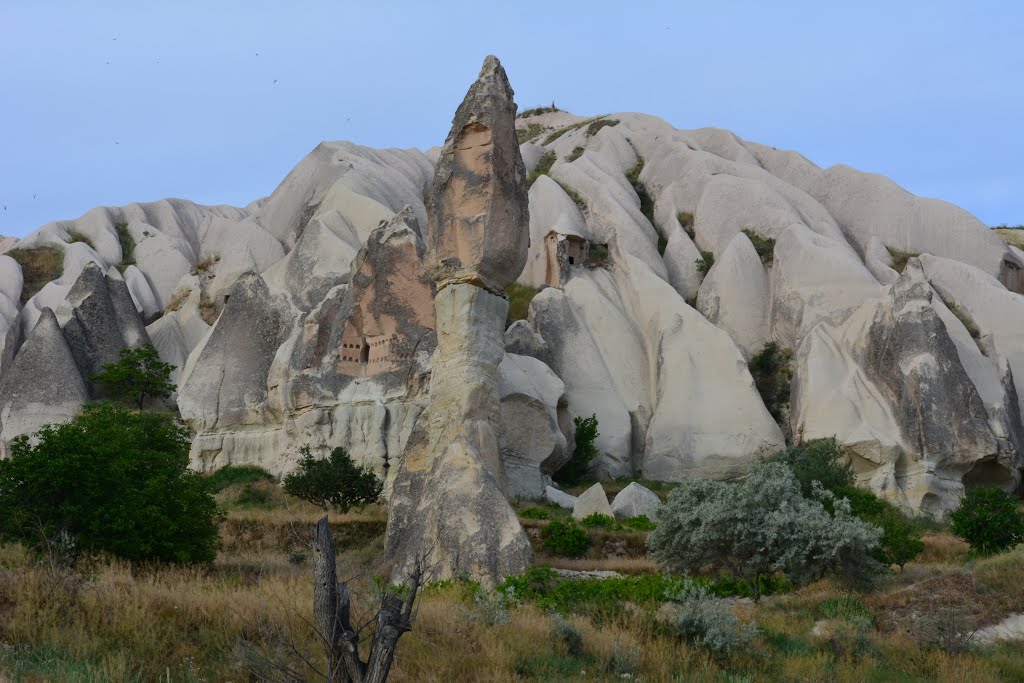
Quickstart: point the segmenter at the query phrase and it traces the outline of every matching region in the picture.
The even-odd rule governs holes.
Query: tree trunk
[[[314,571],[314,626],[321,637],[328,664],[327,683],[385,683],[389,675],[398,640],[404,632],[411,630],[412,610],[420,586],[424,580],[424,574],[419,564],[410,582],[406,599],[390,591],[383,596],[368,662],[364,664],[359,657],[359,632],[351,626],[349,585],[337,582],[335,546],[329,528],[327,514],[313,527]]]

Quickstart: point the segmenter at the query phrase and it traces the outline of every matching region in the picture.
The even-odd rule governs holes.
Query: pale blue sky
[[[92,207],[179,196],[203,203],[245,204],[270,192],[300,159],[322,139],[347,139],[370,146],[428,147],[442,142],[457,105],[488,52],[502,58],[522,109],[551,102],[580,115],[633,110],[658,115],[680,128],[719,126],[758,142],[799,151],[821,166],[842,163],[889,176],[912,192],[957,202],[989,224],[1024,222],[1024,1],[693,2],[369,2],[94,1],[0,0],[0,205],[0,233],[22,235],[51,220],[76,217]]]

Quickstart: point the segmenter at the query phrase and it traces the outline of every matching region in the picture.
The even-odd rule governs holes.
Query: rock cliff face
[[[447,534],[441,554],[477,535],[499,560],[466,557],[445,562],[491,577],[521,565],[523,548],[500,495],[541,498],[552,475],[573,452],[573,418],[598,415],[600,435],[592,475],[668,479],[741,476],[752,459],[784,445],[783,432],[768,413],[746,364],[769,340],[794,353],[787,431],[795,441],[835,435],[849,447],[860,481],[910,511],[947,512],[965,488],[984,483],[1020,490],[1024,439],[1024,297],[1020,293],[1022,257],[961,208],[908,194],[886,179],[842,166],[822,169],[798,154],[750,142],[719,129],[679,130],[652,116],[627,113],[585,119],[562,111],[516,114],[504,72],[490,61],[458,110],[446,147],[429,151],[366,148],[346,142],[321,143],[267,196],[245,207],[201,206],[179,199],[94,209],[82,217],[45,224],[0,257],[0,442],[71,417],[85,401],[100,397],[87,378],[122,350],[151,340],[176,372],[178,408],[195,433],[190,461],[198,470],[250,462],[281,474],[293,468],[302,445],[322,455],[339,445],[384,475],[399,516],[446,497],[460,503],[454,519],[424,516],[423,527]],[[42,246],[62,250],[60,273],[47,282],[25,282],[19,260]],[[510,281],[537,288],[527,319],[507,325],[503,290]],[[397,476],[410,452],[416,475]],[[463,498],[465,487],[481,489],[480,498]],[[438,449],[443,439],[455,449],[449,458]]]
[[[479,77],[457,111],[439,161],[428,203],[427,268],[438,288],[434,301],[437,336],[429,403],[421,415],[401,459],[390,499],[386,554],[395,565],[394,579],[404,578],[416,563],[425,562],[441,578],[467,576],[490,585],[527,568],[532,560],[532,547],[507,499],[506,464],[522,467],[511,457],[506,461],[499,447],[499,366],[504,356],[503,334],[509,301],[501,293],[522,271],[529,245],[525,173],[514,129],[516,105],[503,68],[495,57],[487,57]],[[511,403],[505,417],[519,412]],[[538,418],[547,417],[542,405]]]

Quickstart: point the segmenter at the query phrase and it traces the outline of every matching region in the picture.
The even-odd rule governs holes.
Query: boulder
[[[608,501],[607,495],[599,481],[578,496],[573,507],[572,517],[577,520],[581,520],[592,514],[600,514],[609,516],[613,516],[613,511]]]
[[[555,504],[562,508],[572,510],[575,506],[578,498],[549,485],[544,487],[544,500]]]
[[[616,518],[625,519],[642,515],[653,521],[657,519],[658,512],[662,504],[660,498],[652,491],[635,482],[632,482],[617,494],[611,504],[611,510]]]
[[[564,385],[545,364],[535,358],[507,353],[499,366],[499,395],[501,401],[499,427],[499,450],[504,467],[509,498],[539,499],[554,473],[565,463],[569,455],[566,436],[561,431],[558,420],[558,409],[564,398]]]
[[[507,353],[533,357],[541,361],[546,362],[548,347],[542,336],[536,332],[527,320],[516,320],[505,330],[504,337],[505,348]]]

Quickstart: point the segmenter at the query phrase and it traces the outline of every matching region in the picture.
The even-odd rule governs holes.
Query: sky
[[[322,140],[349,140],[374,147],[429,147],[443,143],[455,110],[488,53],[498,55],[508,72],[520,109],[552,103],[581,116],[633,111],[660,116],[678,128],[722,127],[750,140],[800,152],[823,168],[838,162],[885,175],[916,194],[949,200],[990,224],[1024,224],[1024,1],[778,1],[546,2],[249,1],[113,1],[0,0],[0,234],[21,236],[52,220],[75,218],[93,207],[180,196],[204,204],[244,205],[271,192],[297,162]]]

